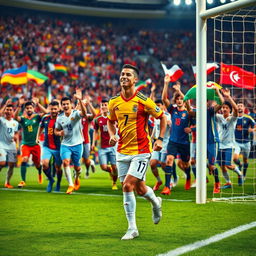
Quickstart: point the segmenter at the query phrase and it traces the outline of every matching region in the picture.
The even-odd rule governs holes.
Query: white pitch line
[[[200,248],[210,244],[213,243],[217,242],[221,240],[234,235],[243,231],[256,227],[256,221],[255,221],[248,224],[242,225],[222,233],[216,235],[204,240],[198,241],[194,243],[183,246],[170,251],[166,253],[157,255],[158,256],[177,256]]]
[[[42,190],[35,190],[31,189],[17,188],[10,189],[6,188],[0,188],[0,190],[5,191],[11,191],[28,192],[43,193],[47,193],[46,191]],[[123,197],[123,195],[107,194],[89,193],[73,192],[72,195],[87,195],[91,196],[114,197]],[[171,199],[167,199],[163,198],[163,200],[167,201],[182,202],[192,202],[192,200],[187,200]],[[64,192],[58,192],[52,191],[52,193],[57,194],[67,194]],[[138,198],[143,199],[145,198],[138,196]],[[49,192],[48,194],[50,194]]]

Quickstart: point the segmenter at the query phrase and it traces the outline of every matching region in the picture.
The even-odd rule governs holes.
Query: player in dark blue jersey
[[[245,114],[245,107],[242,101],[237,104],[238,112],[238,117],[235,129],[235,149],[234,153],[233,160],[239,168],[241,170],[243,166],[243,173],[244,178],[245,178],[248,166],[248,160],[250,152],[251,147],[250,136],[252,132],[256,130],[255,122],[251,116]],[[239,159],[240,154],[244,155],[243,156],[243,165],[241,163]]]
[[[179,82],[172,86],[175,92],[173,96],[173,105],[168,98],[168,87],[170,80],[170,78],[167,74],[164,79],[164,88],[162,94],[162,99],[164,103],[167,108],[167,111],[171,114],[172,126],[170,134],[169,142],[167,148],[167,156],[165,172],[166,180],[165,186],[161,194],[168,195],[170,194],[170,180],[173,173],[173,167],[175,158],[179,153],[180,157],[180,164],[183,168],[186,174],[186,180],[185,189],[187,190],[191,188],[190,165],[189,161],[190,159],[190,148],[189,133],[191,132],[190,123],[190,118],[193,113],[190,109],[189,104],[187,104],[188,110],[186,108],[183,100],[184,96],[180,89]]]
[[[48,114],[44,116],[40,124],[37,135],[37,141],[39,141],[39,137],[43,130],[44,130],[44,136],[43,149],[42,160],[43,170],[49,181],[47,188],[47,192],[51,192],[54,181],[51,172],[50,164],[49,164],[52,157],[54,158],[54,161],[56,170],[57,178],[57,182],[55,191],[60,191],[60,186],[62,175],[61,164],[62,162],[60,156],[60,137],[54,134],[54,130],[57,116],[59,112],[59,103],[56,101],[52,101],[49,105],[50,110],[50,114]]]

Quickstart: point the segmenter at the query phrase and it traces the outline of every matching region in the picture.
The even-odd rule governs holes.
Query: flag
[[[256,76],[253,72],[249,72],[239,67],[232,65],[227,65],[223,63],[221,63],[220,83],[221,84],[227,84],[242,88],[253,90],[256,84]]]
[[[1,79],[1,84],[8,83],[15,85],[19,85],[26,84],[27,82],[27,65],[24,65],[19,68],[14,69],[10,69],[3,72]]]
[[[64,72],[62,73],[67,73],[67,67],[61,64],[56,64],[48,63],[48,65],[50,72],[55,71]]]
[[[32,81],[36,82],[36,84],[40,86],[41,85],[48,79],[48,77],[42,74],[41,73],[34,70],[28,70],[27,72],[27,76],[28,80],[32,80]]]
[[[145,81],[141,81],[141,80],[137,82],[137,85],[136,83],[135,87],[137,91],[141,91],[142,89],[147,87],[148,85],[152,83],[152,81],[150,78]]]
[[[215,62],[211,63],[207,63],[207,75],[211,73],[216,69],[219,68],[219,65]],[[196,79],[196,66],[192,66],[193,74],[194,72],[194,76]]]
[[[86,68],[86,63],[83,61],[79,61],[79,66],[84,68],[85,66]]]
[[[74,74],[70,74],[70,78],[73,80],[76,80],[80,77],[78,75]]]
[[[222,87],[220,85],[214,82],[210,81],[208,81],[206,85],[207,87],[207,99],[210,100],[215,100],[218,104],[222,104],[221,103],[220,99],[216,93],[214,88],[212,87],[214,86],[219,88],[220,90]],[[196,99],[196,89],[197,85],[194,85],[193,87],[188,90],[184,97],[184,101],[192,99]]]
[[[163,68],[165,75],[168,74],[170,77],[170,82],[174,82],[178,80],[184,73],[178,65],[174,65],[169,69],[167,69],[166,65],[161,62],[161,64]]]

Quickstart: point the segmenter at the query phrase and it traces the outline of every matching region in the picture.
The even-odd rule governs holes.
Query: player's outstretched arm
[[[82,93],[81,89],[76,89],[76,94],[74,96],[78,101],[80,105],[81,109],[81,116],[85,117],[87,113],[86,108],[86,107],[83,102],[82,99]]]
[[[180,94],[183,99],[184,97],[184,95],[181,90],[181,85],[179,81],[178,80],[174,86],[173,84],[173,88],[177,94],[178,92],[179,96]]]
[[[165,115],[161,115],[163,116],[160,119],[160,131],[159,136],[155,142],[153,148],[154,151],[160,151],[162,148],[162,144],[165,133],[166,128],[167,124],[167,120]]]
[[[40,116],[44,116],[42,115],[49,113],[49,111],[41,105],[38,98],[34,97],[33,96],[32,101],[37,107],[38,105],[38,107],[42,113],[40,113]]]
[[[19,122],[21,121],[21,117],[19,116],[22,106],[25,102],[25,100],[22,96],[20,99],[19,97],[18,106],[14,113],[14,119],[18,121]]]
[[[224,98],[225,98],[231,103],[233,110],[233,116],[236,117],[238,116],[238,108],[235,102],[231,96],[230,91],[229,89],[222,89],[222,94],[223,92]]]
[[[155,101],[155,96],[156,84],[154,83],[152,83],[151,92],[149,98],[153,101]]]
[[[97,114],[95,109],[91,103],[91,97],[88,95],[85,96],[86,104],[87,105],[90,112],[91,113],[89,117],[93,119]]]
[[[224,102],[224,99],[218,87],[215,86],[213,87],[221,102],[221,104],[216,104],[214,107],[214,112],[217,113],[221,108]]]
[[[170,80],[170,76],[169,75],[165,75],[164,80],[164,87],[162,93],[162,100],[164,104],[166,107],[167,108],[169,107],[170,103],[170,101],[168,97],[168,88]]]

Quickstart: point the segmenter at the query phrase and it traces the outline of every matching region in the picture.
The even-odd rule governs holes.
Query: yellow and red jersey
[[[163,114],[162,110],[149,98],[148,98],[141,93],[137,92],[129,99],[125,99],[122,95],[118,95],[112,98],[109,102],[109,112],[108,116],[109,120],[113,121],[117,121],[118,125],[118,134],[120,138],[118,144],[117,151],[122,154],[133,155],[139,154],[148,153],[152,152],[152,146],[148,130],[148,119],[150,115],[156,118],[160,118]]]

